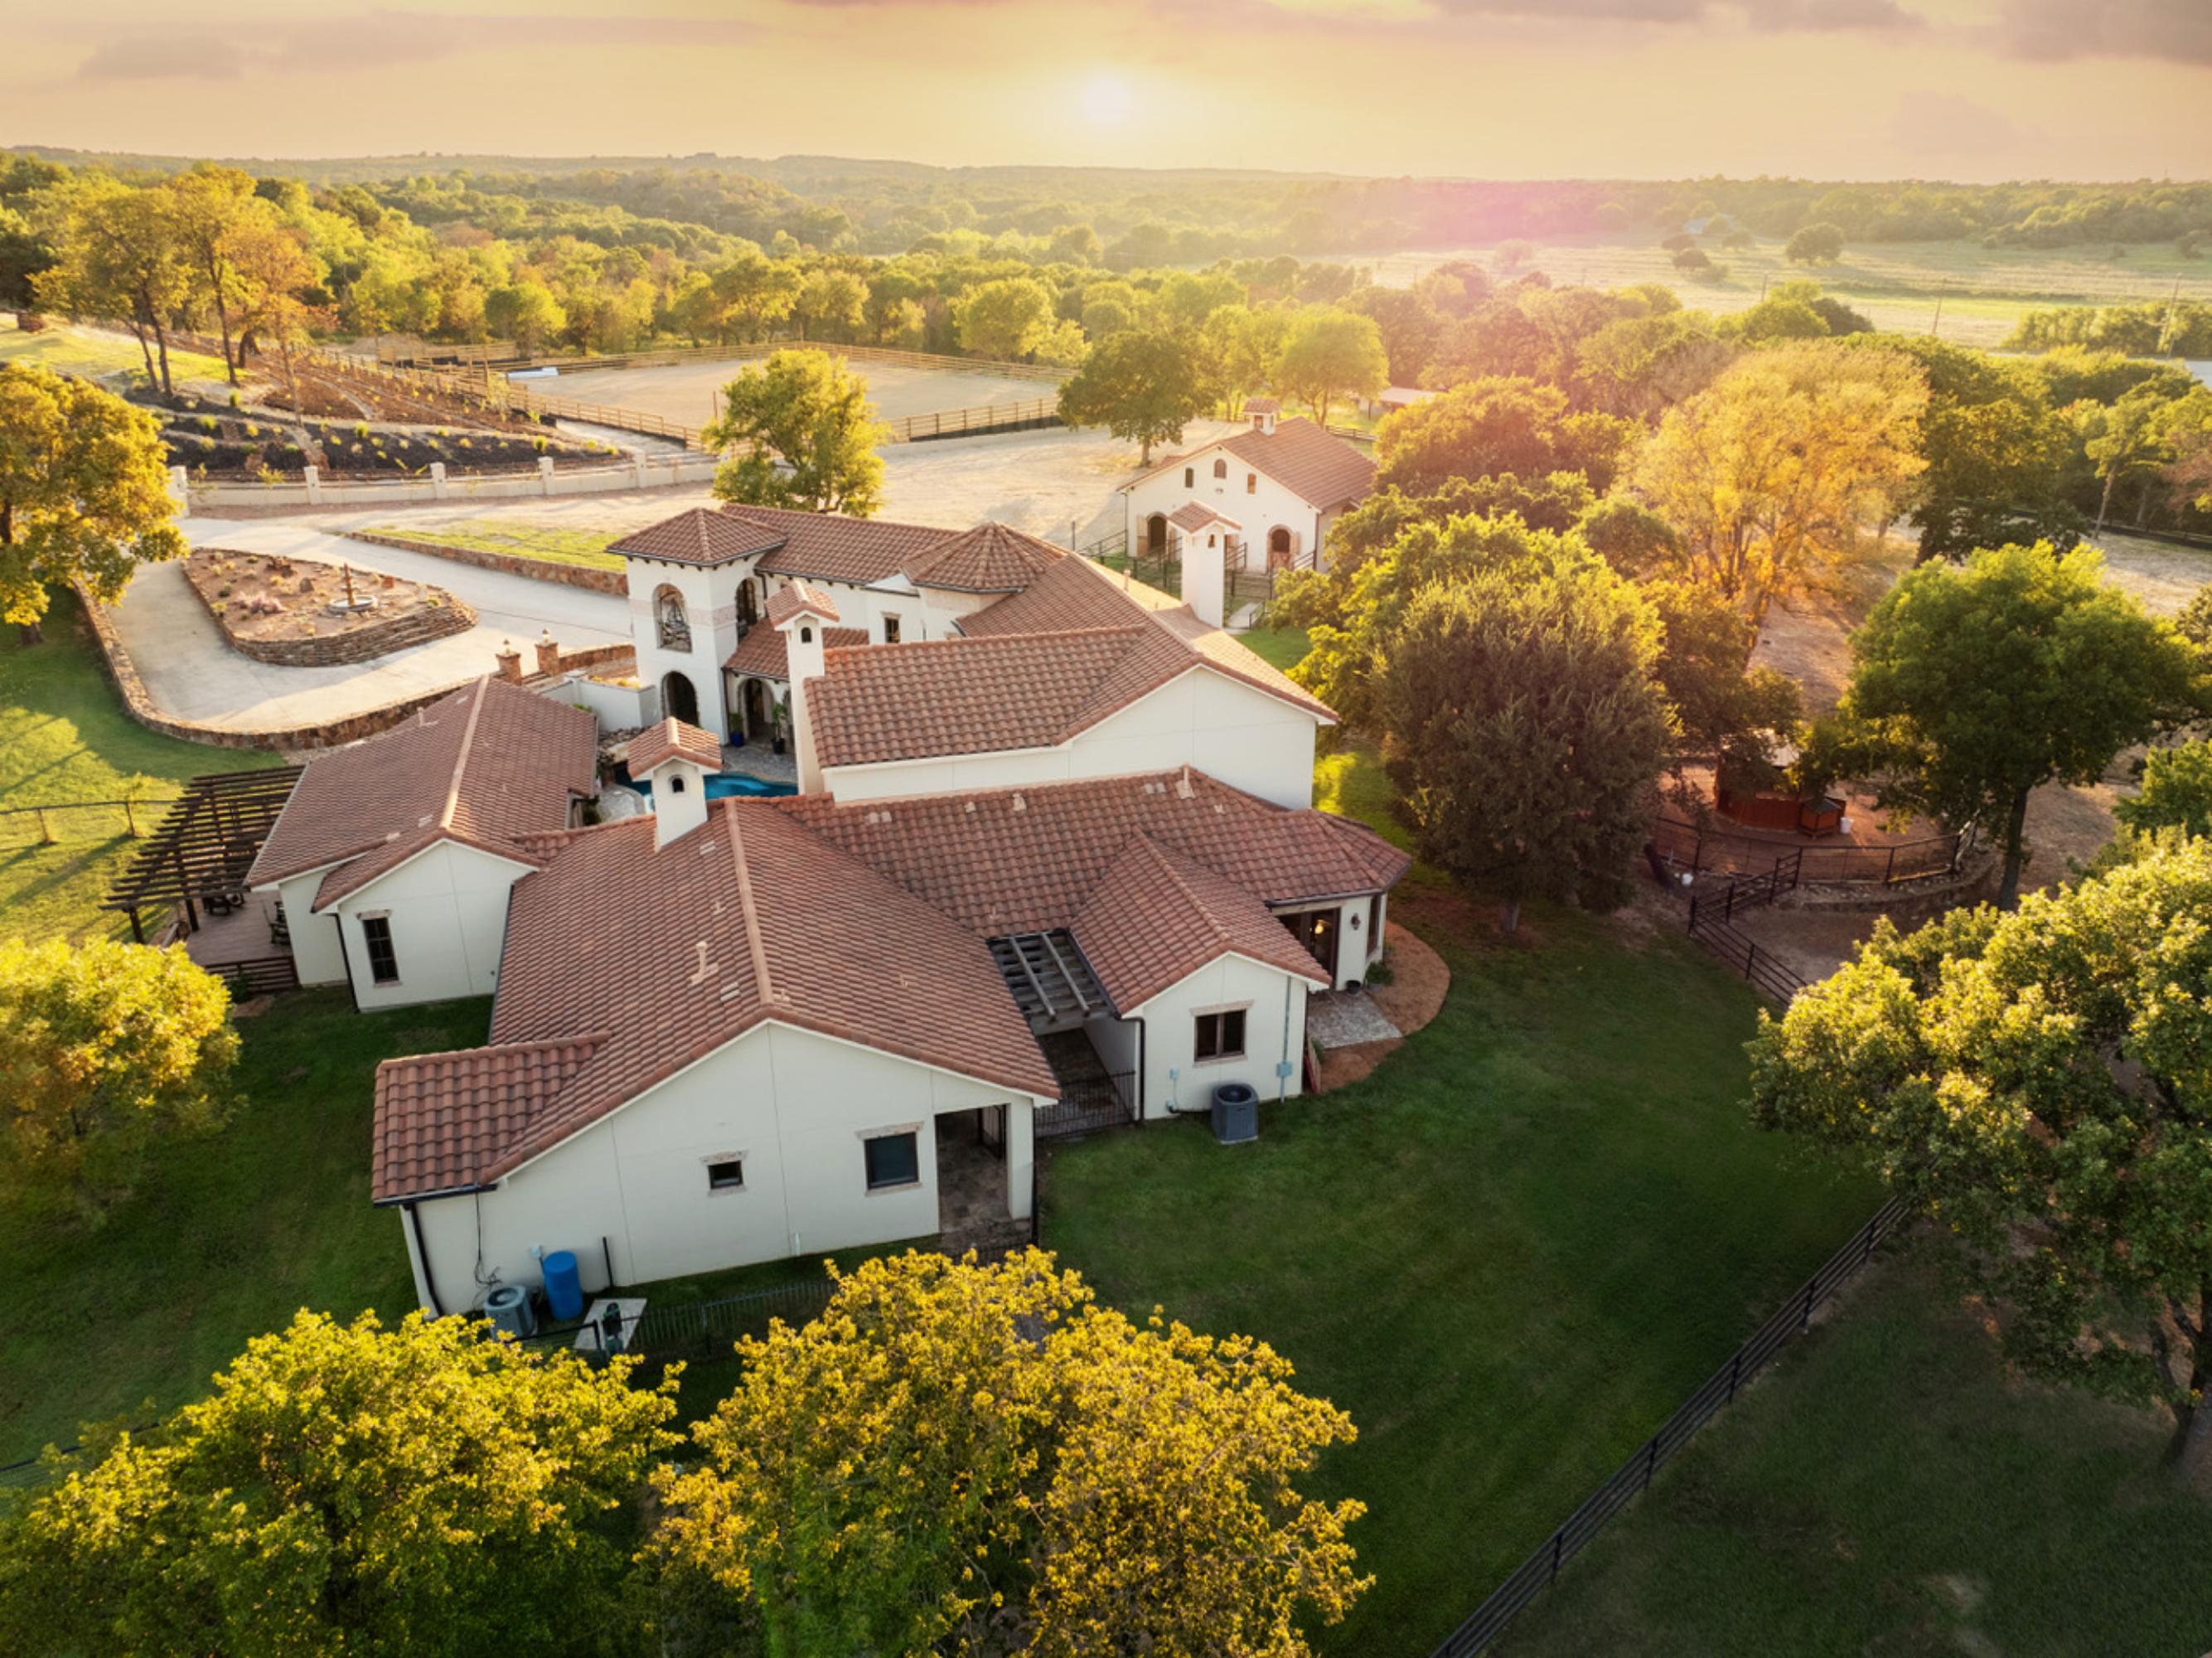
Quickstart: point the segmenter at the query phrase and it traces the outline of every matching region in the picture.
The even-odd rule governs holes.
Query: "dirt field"
[[[745,365],[728,360],[660,368],[590,369],[519,382],[544,394],[647,412],[684,425],[702,425],[715,416],[717,391]],[[879,414],[890,419],[975,406],[1030,402],[1055,396],[1057,388],[1050,382],[876,363],[853,364],[866,379]]]

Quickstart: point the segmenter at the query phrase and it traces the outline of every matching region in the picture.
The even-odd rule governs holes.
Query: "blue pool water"
[[[704,781],[705,794],[709,800],[734,796],[764,797],[793,795],[799,791],[794,784],[771,782],[733,771],[709,775]],[[626,767],[617,768],[616,781],[650,798],[652,789],[649,783],[631,779]]]

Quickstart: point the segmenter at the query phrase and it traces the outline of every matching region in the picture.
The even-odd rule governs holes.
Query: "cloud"
[[[2212,4],[2206,0],[2008,0],[1996,26],[2002,44],[2014,55],[2035,60],[2062,61],[2090,57],[2129,57],[2212,65]]]
[[[374,10],[326,19],[292,22],[213,21],[194,34],[110,42],[95,49],[77,67],[79,80],[105,82],[160,79],[231,80],[248,73],[349,71],[367,67],[415,64],[470,52],[538,46],[724,46],[750,43],[762,33],[756,26],[738,20],[556,15],[440,15],[391,10]]]

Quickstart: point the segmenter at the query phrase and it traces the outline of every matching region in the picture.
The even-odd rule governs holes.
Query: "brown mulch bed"
[[[1387,958],[1393,973],[1390,984],[1373,985],[1367,991],[1378,1010],[1401,1030],[1401,1037],[1326,1050],[1321,1055],[1318,1092],[1324,1093],[1367,1076],[1408,1036],[1431,1022],[1441,1009],[1450,984],[1449,968],[1432,948],[1394,921],[1386,924]]]

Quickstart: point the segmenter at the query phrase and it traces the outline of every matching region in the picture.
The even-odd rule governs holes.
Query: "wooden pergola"
[[[128,914],[135,941],[145,942],[142,911],[180,905],[189,929],[198,930],[199,902],[228,903],[243,892],[246,874],[306,767],[290,766],[197,776],[137,850],[123,878],[100,906]]]

